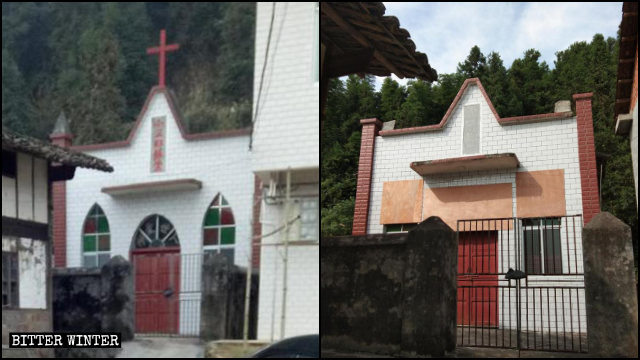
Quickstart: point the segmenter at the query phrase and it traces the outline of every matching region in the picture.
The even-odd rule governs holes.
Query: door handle
[[[171,297],[174,293],[173,289],[170,287],[169,287],[163,291],[163,294],[165,298],[167,298]]]

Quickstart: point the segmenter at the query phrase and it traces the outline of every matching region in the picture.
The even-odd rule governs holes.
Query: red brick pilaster
[[[252,264],[254,269],[260,269],[261,240],[255,238],[261,236],[262,232],[261,233],[260,213],[262,198],[262,183],[258,176],[255,174],[254,187],[253,207],[252,242]]]
[[[67,238],[66,227],[66,181],[58,181],[52,183],[52,200],[53,204],[52,221],[53,248],[54,260],[53,267],[66,267],[66,252],[67,246],[66,242]],[[55,134],[50,136],[51,142],[56,145],[67,148],[71,147],[72,143],[72,136],[69,134]]]
[[[381,121],[375,118],[370,119],[364,119],[359,122],[363,125],[361,140],[361,145],[358,172],[357,181],[357,185],[354,214],[352,232],[353,235],[364,235],[367,231],[368,212],[369,208],[370,191],[373,162],[375,139],[382,125]]]
[[[579,156],[583,207],[583,217],[585,226],[600,210],[596,162],[593,123],[592,114],[592,100],[593,93],[573,94],[576,105]]]

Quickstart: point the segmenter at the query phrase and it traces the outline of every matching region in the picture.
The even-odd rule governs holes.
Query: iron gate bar
[[[497,347],[554,351],[587,351],[582,324],[588,320],[582,317],[584,302],[580,300],[584,293],[584,275],[578,265],[576,238],[581,227],[576,227],[576,218],[582,215],[573,215],[553,218],[546,217],[533,219],[536,223],[531,223],[536,231],[524,232],[521,218],[466,219],[456,222],[460,249],[458,273],[460,283],[458,313],[459,345],[468,346]],[[535,261],[524,269],[525,274],[536,276],[512,281],[501,278],[507,269],[514,268],[519,272],[528,260]],[[562,226],[564,230],[566,249],[561,248]],[[567,252],[567,266],[562,264],[562,250]],[[574,267],[570,261],[570,251],[574,251]],[[572,288],[576,292],[575,312]],[[571,336],[571,349],[567,343],[567,335]],[[554,301],[550,300],[551,292],[553,288]],[[534,256],[531,252],[535,250],[540,251]],[[573,248],[569,245],[573,236]],[[466,232],[464,239],[459,235]],[[573,324],[578,320],[577,329]],[[530,259],[523,258],[527,253]],[[512,339],[516,334],[515,345]],[[511,294],[515,290],[515,299]]]

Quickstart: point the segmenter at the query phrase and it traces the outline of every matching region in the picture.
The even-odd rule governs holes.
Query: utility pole
[[[280,338],[284,340],[285,334],[286,308],[287,298],[288,255],[290,228],[289,221],[285,221],[284,253],[283,264],[283,285],[282,298],[281,321],[280,331],[281,330]],[[289,217],[291,206],[290,196],[291,188],[291,169],[288,167],[286,178],[286,191],[285,214],[285,220]]]

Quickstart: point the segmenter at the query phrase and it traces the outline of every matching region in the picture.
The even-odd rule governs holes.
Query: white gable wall
[[[194,141],[186,141],[182,136],[163,93],[156,93],[151,101],[138,129],[129,146],[111,149],[87,151],[87,153],[107,160],[116,170],[112,173],[104,173],[78,168],[74,180],[67,183],[67,263],[70,267],[82,265],[82,227],[86,216],[92,205],[97,202],[103,209],[108,219],[111,233],[111,256],[120,255],[128,259],[132,237],[139,224],[146,216],[157,213],[166,217],[175,227],[179,237],[183,254],[202,252],[202,224],[207,207],[219,191],[226,198],[232,207],[236,224],[236,246],[235,261],[237,265],[248,266],[250,227],[254,178],[249,166],[248,135],[217,139]],[[203,183],[202,190],[159,193],[113,197],[101,192],[101,188],[137,183],[193,178]],[[151,174],[151,117],[166,116],[166,157],[165,172]]]
[[[375,140],[370,206],[368,218],[367,233],[383,233],[383,227],[380,218],[383,182],[390,181],[423,179],[409,167],[410,162],[460,157],[474,155],[462,153],[463,115],[463,106],[480,103],[480,154],[492,154],[510,152],[515,153],[521,165],[516,171],[528,171],[564,169],[566,209],[568,215],[582,214],[582,204],[576,118],[535,123],[503,126],[499,124],[478,87],[474,84],[470,84],[442,130],[422,133],[393,136],[377,136]],[[425,187],[436,187],[491,184],[511,182],[514,190],[513,214],[517,217],[515,199],[515,174],[512,169],[507,171],[477,171],[424,177]]]

